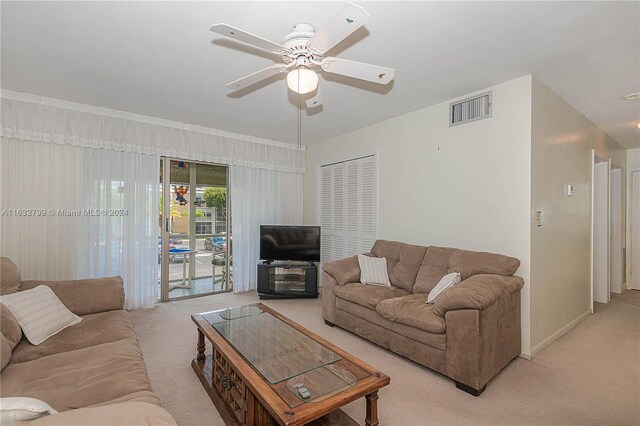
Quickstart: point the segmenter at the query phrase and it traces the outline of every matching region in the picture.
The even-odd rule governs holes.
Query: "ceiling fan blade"
[[[239,90],[259,82],[274,75],[285,72],[287,72],[287,67],[284,65],[277,64],[256,72],[239,79],[227,84],[226,87],[235,90]]]
[[[350,77],[385,85],[394,79],[395,69],[354,61],[332,57],[327,57],[322,61],[321,68],[325,71]]]
[[[310,46],[315,49],[321,52],[326,52],[364,25],[370,20],[370,16],[365,9],[352,3],[347,2],[331,20],[322,28],[314,34],[310,40]]]
[[[318,89],[313,97],[310,98],[305,101],[307,108],[315,108],[321,106],[323,102],[323,99],[319,89]]]
[[[274,53],[280,54],[285,50],[284,46],[234,27],[222,23],[214,25],[210,28],[211,31],[231,38],[254,46]]]

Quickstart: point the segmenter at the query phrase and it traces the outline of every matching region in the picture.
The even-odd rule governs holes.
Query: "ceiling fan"
[[[318,76],[313,68],[318,67],[325,72],[342,75],[384,85],[393,80],[395,69],[333,57],[325,56],[335,46],[369,21],[370,16],[365,9],[352,3],[346,3],[324,28],[317,31],[310,23],[299,23],[293,26],[291,32],[284,37],[282,45],[226,24],[217,24],[210,27],[211,31],[279,55],[284,63],[276,64],[234,81],[226,85],[229,89],[240,90],[279,73],[287,73],[287,82],[289,89],[302,95],[316,91],[315,95],[305,102],[308,109],[322,105],[322,97],[318,88]]]

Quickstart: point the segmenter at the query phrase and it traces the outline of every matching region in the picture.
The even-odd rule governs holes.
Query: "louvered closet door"
[[[371,156],[321,167],[321,207],[322,241],[322,260],[327,261],[340,259],[370,250],[375,240],[375,197],[376,191],[375,184],[376,178],[375,157]]]
[[[359,252],[358,236],[360,211],[359,207],[359,197],[360,187],[358,178],[359,174],[360,165],[358,161],[353,161],[345,164],[347,177],[345,184],[346,203],[345,210],[346,221],[345,250],[346,256],[351,256]]]
[[[332,222],[333,224],[332,205],[332,196],[333,192],[332,188],[333,180],[333,169],[330,167],[323,167],[321,170],[321,260],[329,260],[333,259],[333,238],[332,240],[333,231]]]
[[[376,202],[375,198],[376,192],[375,184],[376,180],[375,157],[369,157],[361,160],[360,168],[360,195],[359,200],[360,214],[358,242],[359,246],[358,252],[369,252],[375,241],[375,206]]]
[[[339,164],[335,166],[333,176],[333,195],[332,199],[333,203],[333,221],[332,225],[333,233],[333,259],[341,259],[345,257],[345,240],[346,242],[345,221],[346,206],[345,199],[345,185],[346,181],[345,176],[345,164]]]

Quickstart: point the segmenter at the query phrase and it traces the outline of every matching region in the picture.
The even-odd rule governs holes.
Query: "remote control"
[[[300,395],[303,399],[309,398],[311,395],[311,394],[307,389],[307,388],[303,386],[298,389],[298,391]]]

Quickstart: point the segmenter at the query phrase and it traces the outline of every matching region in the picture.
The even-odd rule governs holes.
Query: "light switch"
[[[574,192],[574,188],[573,185],[569,184],[566,187],[566,195],[568,196],[572,196]]]
[[[536,225],[538,226],[542,226],[543,215],[542,211],[538,210],[540,211],[536,211],[535,216]]]

